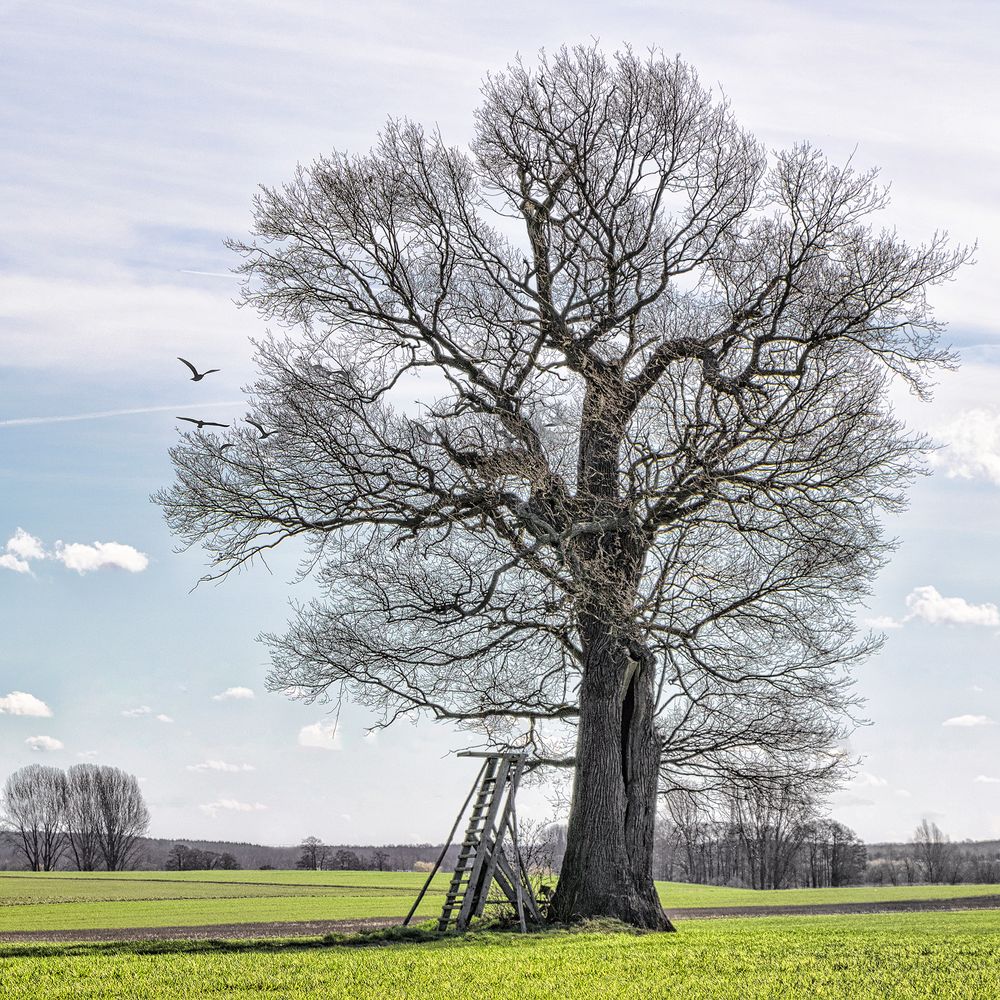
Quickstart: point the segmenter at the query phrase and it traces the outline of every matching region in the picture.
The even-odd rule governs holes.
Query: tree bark
[[[581,622],[585,651],[585,667],[580,693],[580,713],[573,796],[567,834],[567,846],[559,881],[550,909],[552,919],[568,922],[596,916],[612,917],[640,927],[661,930],[674,930],[661,905],[651,876],[657,781],[657,760],[653,719],[652,675],[648,661],[633,658],[626,647],[595,620]]]

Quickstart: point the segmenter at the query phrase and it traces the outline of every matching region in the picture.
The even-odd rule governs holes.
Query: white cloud
[[[865,624],[871,628],[878,630],[889,630],[902,628],[902,623],[888,616],[881,616],[873,618],[864,619]]]
[[[4,553],[0,555],[0,568],[4,568],[19,573],[31,573],[30,565],[25,561],[9,553]]]
[[[48,736],[41,735],[37,736],[29,737],[24,741],[32,750],[39,751],[53,751],[63,749],[65,745],[59,740]]]
[[[186,766],[186,770],[196,772],[211,771],[232,773],[243,772],[251,772],[255,770],[254,765],[244,764],[233,764],[218,760],[209,759],[198,764]]]
[[[13,536],[6,541],[5,550],[0,556],[0,568],[23,574],[31,574],[29,560],[45,558],[45,553],[40,541],[18,526]]]
[[[329,750],[338,750],[342,749],[341,739],[336,722],[321,721],[301,728],[298,737],[299,746]]]
[[[259,802],[249,803],[227,798],[218,800],[210,803],[206,803],[199,806],[200,810],[213,817],[220,811],[250,812],[267,810],[267,806]]]
[[[253,689],[246,687],[237,686],[228,688],[222,692],[212,696],[212,699],[217,701],[232,700],[249,700],[254,699],[255,695]]]
[[[983,479],[1000,486],[1000,412],[991,409],[978,408],[961,411],[953,420],[937,429],[937,435],[947,446],[933,455],[932,462],[944,469],[948,478]]]
[[[895,790],[894,794],[898,797],[908,799],[912,797],[912,793],[906,789],[900,788]]]
[[[147,705],[141,705],[134,708],[123,710],[120,715],[130,718],[151,717],[162,723],[173,723],[174,719],[169,715],[162,713],[154,713],[153,709]]]
[[[70,569],[82,574],[109,567],[122,569],[134,573],[141,572],[147,568],[149,561],[148,557],[130,545],[114,542],[96,542],[91,545],[76,543],[65,544],[57,541],[54,557]]]
[[[973,780],[977,783],[990,784],[1000,784],[1000,777],[993,777],[980,774]]]
[[[81,751],[77,752],[76,756],[81,759],[86,760],[92,760],[98,756],[98,751],[94,750],[90,750],[86,751]]]
[[[23,560],[42,559],[46,557],[41,541],[18,526],[13,536],[7,542],[5,547],[7,552]]]
[[[977,715],[967,714],[959,716],[952,717],[944,721],[942,725],[946,727],[976,727],[996,724],[993,719],[984,715]]]
[[[837,795],[837,805],[844,807],[870,807],[875,805],[874,801],[865,797],[850,793],[842,792]]]
[[[42,701],[29,693],[18,691],[13,691],[4,697],[0,697],[0,714],[4,714],[43,717],[51,717],[53,713],[49,707]]]
[[[922,586],[914,589],[906,598],[906,604],[910,611],[905,620],[919,618],[932,624],[974,625],[992,627],[1000,626],[1000,609],[993,603],[972,604],[960,597],[944,597],[932,586]]]
[[[887,780],[870,773],[864,772],[860,772],[853,777],[853,784],[859,787],[885,787],[889,785]]]
[[[14,535],[9,538],[5,545],[5,550],[0,556],[0,567],[22,574],[31,572],[29,560],[45,558],[45,554],[41,541],[18,526]]]

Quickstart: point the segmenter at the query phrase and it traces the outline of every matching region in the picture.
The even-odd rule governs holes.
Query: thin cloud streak
[[[245,400],[233,401],[198,402],[194,404],[190,402],[163,406],[90,412],[89,413],[61,416],[51,416],[19,418],[0,420],[0,427],[51,424],[109,418],[171,411],[190,407],[196,404],[198,408],[213,408],[245,405]]]

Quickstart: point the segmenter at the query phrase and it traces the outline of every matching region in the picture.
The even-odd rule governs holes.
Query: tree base
[[[632,926],[653,931],[674,932],[675,928],[660,904],[654,889],[649,893],[634,892],[630,893],[596,893],[584,887],[581,891],[574,893],[560,881],[548,911],[549,921],[572,924],[591,919],[610,918]]]

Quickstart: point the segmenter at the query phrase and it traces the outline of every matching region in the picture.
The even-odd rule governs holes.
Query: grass
[[[661,898],[667,908],[734,906],[818,905],[825,904],[937,899],[1000,894],[1000,885],[992,884],[921,885],[903,886],[871,886],[813,889],[758,890],[679,883],[657,882]]]
[[[0,873],[0,931],[143,927],[283,921],[330,920],[405,915],[425,878],[421,873],[381,872],[228,871],[224,872],[46,873]],[[997,893],[1000,887],[988,885],[869,887],[839,889],[759,891],[674,883],[658,883],[662,898],[667,908],[760,905],[804,905],[822,903],[928,899]],[[428,918],[439,912],[449,875],[440,873],[417,913]]]
[[[0,995],[13,998],[192,997],[368,998],[378,996],[432,1000],[568,998],[686,998],[690,1000],[798,1000],[803,997],[863,1000],[867,998],[977,1000],[1000,995],[1000,911],[750,919],[686,923],[676,935],[554,932],[540,935],[472,934],[464,939],[350,948],[325,945],[320,942],[216,944],[202,942],[123,945],[0,945]]]

